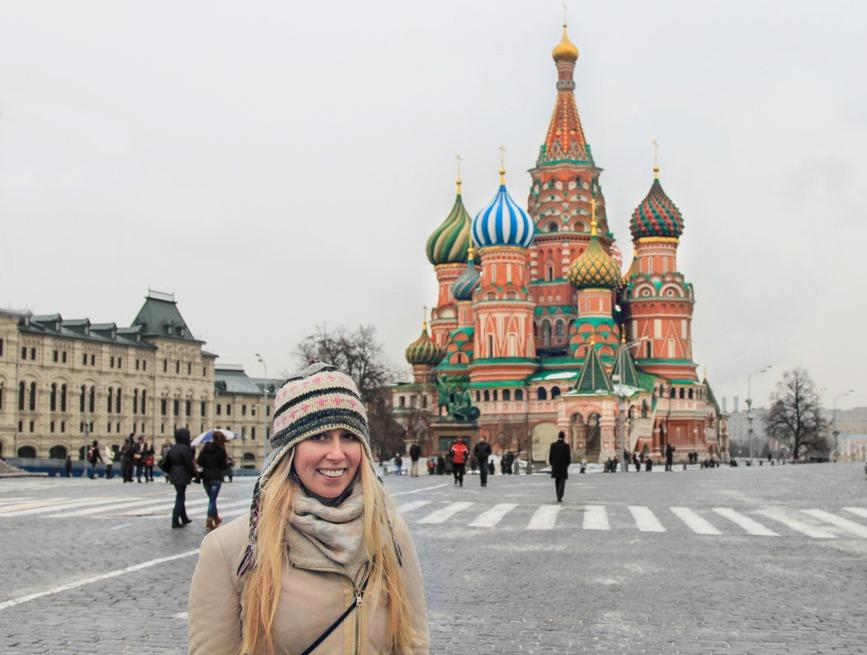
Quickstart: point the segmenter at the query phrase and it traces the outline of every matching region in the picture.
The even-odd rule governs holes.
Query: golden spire
[[[462,182],[461,175],[461,168],[462,158],[460,155],[456,155],[457,165],[456,191],[456,195],[461,195]]]
[[[591,236],[597,236],[596,206],[598,201],[592,196],[590,201],[591,207]]]
[[[657,141],[653,140],[652,142],[654,150],[654,165],[653,167],[654,179],[657,180],[659,179],[659,172],[660,172],[658,160],[658,155],[659,145]]]
[[[473,242],[471,237],[468,249],[468,263],[473,263],[474,261],[474,247]]]
[[[422,329],[426,334],[427,332],[427,307],[423,305],[423,320]]]
[[[566,7],[564,3],[564,9],[563,32],[560,42],[554,48],[552,52],[552,56],[555,61],[564,60],[575,62],[579,56],[579,50],[571,41],[568,36],[566,14]]]
[[[501,145],[499,148],[500,154],[500,166],[499,171],[500,181],[500,185],[505,185],[505,175],[506,171],[504,162],[505,150],[504,146]]]
[[[594,347],[596,342],[596,337],[595,333],[593,334],[591,334],[589,340],[589,345],[592,347]]]
[[[622,325],[621,334],[621,344],[625,345],[626,343],[626,328],[625,324]]]

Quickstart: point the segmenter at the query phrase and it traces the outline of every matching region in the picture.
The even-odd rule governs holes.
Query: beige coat
[[[241,582],[236,573],[247,546],[249,518],[244,515],[207,535],[203,541],[191,586],[189,602],[189,654],[194,655],[239,655],[241,632]],[[284,572],[274,631],[277,653],[297,655],[314,642],[349,606],[355,595],[351,572],[323,556],[308,540],[289,528],[289,562]],[[371,620],[360,621],[359,611],[354,610],[343,622],[315,651],[315,655],[389,654],[386,645],[387,616],[384,606],[374,608],[365,606],[363,616]],[[424,636],[424,645],[414,651],[416,655],[429,653],[426,603],[419,563],[407,526],[399,517],[395,526],[397,539],[403,554],[402,570],[406,578],[412,610],[412,619],[418,633]]]

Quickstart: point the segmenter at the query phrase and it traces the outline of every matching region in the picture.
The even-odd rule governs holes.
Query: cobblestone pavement
[[[644,473],[572,475],[563,505],[554,504],[552,481],[544,476],[493,476],[485,489],[470,475],[461,489],[444,476],[385,478],[413,532],[425,574],[433,653],[867,653],[867,482],[862,465],[828,464]],[[204,491],[194,487],[188,495],[193,525],[181,531],[168,528],[173,492],[165,483],[125,485],[113,480],[0,479],[0,653],[186,653],[186,596],[204,524]],[[246,512],[253,479],[237,479],[220,493],[221,515],[230,516]]]

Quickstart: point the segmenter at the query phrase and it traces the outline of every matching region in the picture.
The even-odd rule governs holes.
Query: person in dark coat
[[[421,446],[416,442],[410,446],[409,453],[411,462],[410,473],[411,477],[419,477],[418,469],[418,465],[422,452]]]
[[[670,444],[667,444],[665,450],[665,471],[673,471],[673,456],[676,448]]]
[[[551,467],[551,474],[555,481],[555,487],[557,502],[562,502],[565,489],[565,482],[568,477],[568,467],[571,461],[571,450],[569,445],[565,440],[565,433],[560,431],[556,442],[552,443],[550,447],[548,460]]]
[[[72,461],[72,456],[67,454],[65,465],[65,469],[66,477],[69,478],[72,476],[72,470],[73,466]]]
[[[193,451],[190,445],[190,432],[185,428],[178,428],[175,432],[175,444],[169,451],[166,457],[170,479],[176,490],[175,504],[172,515],[172,528],[181,528],[192,522],[187,515],[185,507],[185,497],[186,489],[196,472],[193,457]]]
[[[227,456],[225,448],[226,439],[224,434],[219,431],[214,431],[212,441],[205,444],[197,458],[197,462],[200,468],[202,483],[209,499],[206,528],[212,530],[219,526],[222,521],[218,514],[217,507],[217,500],[223,479],[223,475],[227,465]]]
[[[123,480],[124,483],[131,482],[133,481],[133,459],[134,435],[130,434],[128,438],[125,440],[120,452],[121,452],[121,468]]]
[[[487,442],[483,434],[475,445],[473,450],[473,454],[477,461],[480,473],[480,479],[481,487],[487,487],[487,479],[489,472],[488,461],[491,455],[491,450],[490,446]]]

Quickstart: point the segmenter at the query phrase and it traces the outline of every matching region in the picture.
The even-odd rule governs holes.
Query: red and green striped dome
[[[655,178],[648,194],[635,210],[630,221],[630,228],[633,239],[648,237],[679,237],[683,231],[683,219],[680,211],[663,190],[658,178]]]

